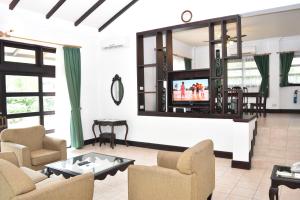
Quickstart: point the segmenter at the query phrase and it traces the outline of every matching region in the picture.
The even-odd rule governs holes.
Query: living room
[[[94,174],[86,189],[88,197],[62,197],[58,195],[55,199],[203,199],[268,199],[277,194],[282,199],[300,199],[299,179],[288,178],[294,185],[276,187],[276,179],[270,179],[274,165],[291,167],[295,163],[300,161],[300,102],[299,98],[300,82],[300,29],[296,20],[300,17],[300,4],[296,1],[239,2],[235,1],[220,2],[214,1],[202,3],[195,0],[183,1],[102,1],[90,0],[83,2],[66,1],[0,0],[0,40],[1,54],[0,65],[2,129],[4,134],[0,141],[13,140],[6,136],[11,129],[43,125],[47,138],[58,138],[65,141],[66,156],[62,156],[57,160],[64,160],[95,152],[111,156],[123,165],[116,164],[107,174]],[[167,159],[177,158],[181,153],[199,143],[213,153],[202,167],[214,175],[209,192],[187,192],[188,186],[180,188],[174,177],[174,185],[161,181],[168,178],[158,172],[160,183],[155,183],[147,173],[147,166],[164,166],[175,165]],[[33,166],[25,166],[19,154],[17,166],[23,166],[47,175],[52,179],[74,176],[80,178],[77,174],[57,173],[52,162],[38,169]],[[192,80],[203,82],[207,96],[205,100],[175,100],[174,93],[178,91],[179,97],[191,95],[198,98],[203,90],[193,86],[182,90],[182,82],[188,86]],[[267,58],[267,73],[260,72],[259,60]],[[34,196],[16,196],[6,199],[40,199]],[[87,167],[92,162],[90,158],[79,163]],[[226,72],[219,76],[217,67],[224,67]],[[19,143],[36,138],[30,132],[27,140],[20,139]],[[97,157],[104,167],[110,164],[101,161],[107,157]],[[289,63],[284,75],[284,63]],[[5,147],[0,153],[10,151]],[[34,50],[36,54],[30,54],[28,50]],[[143,176],[136,175],[140,169]],[[77,71],[73,69],[74,62],[77,67]],[[267,99],[259,103],[258,99]]]

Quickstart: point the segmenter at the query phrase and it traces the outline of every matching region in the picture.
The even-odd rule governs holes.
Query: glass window
[[[44,115],[44,126],[46,130],[50,130],[55,129],[55,115]]]
[[[288,79],[289,83],[294,84],[300,84],[300,56],[296,56],[293,58],[292,65],[289,72]]]
[[[55,78],[47,78],[43,77],[42,79],[43,81],[42,80],[43,84],[43,92],[55,92]]]
[[[261,83],[261,76],[259,71],[258,70],[255,62],[253,56],[247,56],[240,60],[233,60],[229,62],[228,63],[228,87],[240,86],[241,87],[247,87],[249,92],[257,92],[259,91],[259,87]]]
[[[38,92],[38,77],[36,76],[21,76],[11,75],[7,75],[5,76],[6,80],[6,92]]]
[[[44,111],[54,111],[55,109],[55,97],[53,96],[45,96],[44,95],[43,100]]]
[[[7,119],[8,128],[22,128],[26,127],[35,126],[40,124],[40,118],[39,116],[35,116],[33,117],[25,117],[17,118]]]
[[[43,64],[46,65],[56,65],[56,54],[54,53],[47,52],[43,52]]]
[[[6,98],[7,104],[7,114],[28,113],[33,112],[39,112],[39,98],[37,97],[8,97]]]
[[[11,47],[4,47],[4,53],[5,53],[4,57],[4,61],[10,62],[27,63],[32,64],[36,64],[36,55],[34,50],[23,49]]]

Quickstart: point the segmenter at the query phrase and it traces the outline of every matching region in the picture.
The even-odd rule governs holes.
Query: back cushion
[[[208,162],[209,159],[214,156],[213,149],[213,142],[210,140],[203,140],[197,144],[190,148],[189,148],[182,153],[178,160],[177,164],[177,168],[181,173],[188,174],[197,173],[198,170],[201,170],[199,165],[198,162]]]
[[[45,135],[45,130],[43,126],[34,126],[34,127],[15,129],[6,129],[1,132],[1,141],[8,142],[10,142],[20,144],[26,146],[30,148],[30,150],[35,150],[42,149],[43,139]]]
[[[0,192],[0,199],[9,199],[15,196],[23,194],[31,191],[35,189],[35,186],[32,180],[21,170],[13,164],[5,160],[1,159],[0,160],[0,185],[1,183]]]

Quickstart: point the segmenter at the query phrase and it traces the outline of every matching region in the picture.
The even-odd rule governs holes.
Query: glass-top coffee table
[[[95,179],[99,180],[103,180],[108,174],[112,176],[116,174],[118,170],[122,171],[126,170],[129,165],[134,164],[135,160],[113,156],[96,153],[90,153],[74,157],[63,161],[59,161],[45,165],[46,169],[45,173],[48,177],[52,174],[60,175],[61,174],[66,178],[67,178],[83,174],[89,172],[93,172]]]

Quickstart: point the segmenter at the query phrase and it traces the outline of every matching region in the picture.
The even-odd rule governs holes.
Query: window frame
[[[43,77],[55,78],[55,65],[43,65],[43,52],[56,53],[56,48],[41,46],[40,45],[28,44],[23,43],[4,40],[0,40],[0,91],[1,101],[0,110],[7,119],[16,118],[28,117],[35,116],[39,116],[41,125],[44,125],[44,115],[54,115],[56,111],[44,111],[43,98],[45,96],[55,96],[55,92],[43,92]],[[6,97],[21,97],[24,96],[39,96],[39,112],[18,113],[14,114],[7,114],[7,106]],[[6,75],[23,76],[34,76],[38,77],[38,92],[6,92]],[[4,47],[10,47],[31,50],[35,51],[36,60],[35,64],[16,62],[5,61],[5,56]],[[55,128],[50,130],[46,130],[46,133],[55,133]]]

